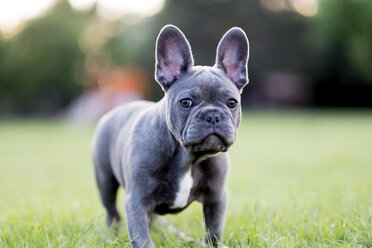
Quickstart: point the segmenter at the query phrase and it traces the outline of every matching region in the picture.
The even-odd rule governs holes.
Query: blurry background
[[[118,104],[137,99],[159,100],[164,94],[153,78],[154,68],[155,41],[160,28],[169,23],[179,26],[191,43],[196,64],[213,65],[218,42],[229,27],[240,26],[245,30],[250,41],[251,53],[248,67],[250,82],[243,90],[243,117],[234,146],[230,149],[231,164],[228,182],[229,204],[226,218],[225,245],[232,247],[372,247],[372,113],[372,0],[120,0],[0,0],[0,247],[128,247],[130,242],[124,227],[117,237],[105,226],[105,214],[98,195],[90,158],[90,144],[96,120],[107,111]],[[166,217],[178,228],[201,242],[205,238],[201,204],[195,203],[180,215]],[[189,247],[186,244],[154,222],[152,236],[158,247]],[[124,191],[120,189],[118,207],[123,214]]]
[[[252,108],[372,107],[372,1],[364,0],[337,1],[333,0],[223,0],[205,1],[191,0],[187,1],[175,0],[121,0],[46,0],[38,1],[16,0],[0,0],[0,116],[19,115],[63,115],[75,120],[95,120],[106,111],[117,104],[135,99],[159,100],[163,93],[153,78],[155,39],[162,26],[169,23],[179,26],[184,32],[192,46],[196,64],[213,65],[217,43],[223,34],[233,26],[240,26],[245,30],[250,41],[251,52],[249,66],[250,84],[244,89],[243,104]]]

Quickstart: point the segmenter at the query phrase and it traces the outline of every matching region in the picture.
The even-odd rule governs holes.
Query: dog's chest
[[[193,183],[193,178],[191,173],[191,169],[189,169],[181,178],[179,181],[175,199],[173,203],[170,207],[171,209],[182,208],[186,206],[187,205]]]

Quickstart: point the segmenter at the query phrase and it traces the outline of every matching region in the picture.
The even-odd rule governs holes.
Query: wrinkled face
[[[247,68],[249,49],[249,43],[243,30],[239,28],[232,28],[221,39],[217,47],[216,62],[213,67],[205,66],[194,66],[193,58],[190,45],[180,29],[172,25],[167,25],[160,32],[156,44],[156,54],[155,77],[165,93],[167,124],[173,135],[189,153],[196,155],[207,155],[227,151],[235,140],[235,134],[241,118],[240,94],[244,86],[248,83]]]
[[[227,151],[235,140],[235,134],[241,118],[240,93],[238,89],[220,69],[212,67],[207,67],[195,66],[185,75],[178,80],[166,93],[167,105],[167,123],[173,134],[189,153],[194,154],[212,154]]]

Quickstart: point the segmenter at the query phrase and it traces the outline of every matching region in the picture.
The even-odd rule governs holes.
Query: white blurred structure
[[[81,123],[96,121],[104,114],[113,108],[121,104],[136,100],[142,100],[148,96],[148,79],[145,74],[145,72],[137,68],[128,68],[124,69],[112,69],[105,72],[98,76],[97,82],[97,86],[85,90],[67,109],[64,114],[70,121]]]

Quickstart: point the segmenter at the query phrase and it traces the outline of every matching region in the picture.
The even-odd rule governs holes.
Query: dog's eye
[[[237,100],[233,99],[229,99],[227,102],[227,106],[230,108],[232,108],[236,107],[237,103]]]
[[[190,108],[193,104],[192,100],[187,98],[186,99],[182,99],[180,102],[181,106],[184,108]]]

